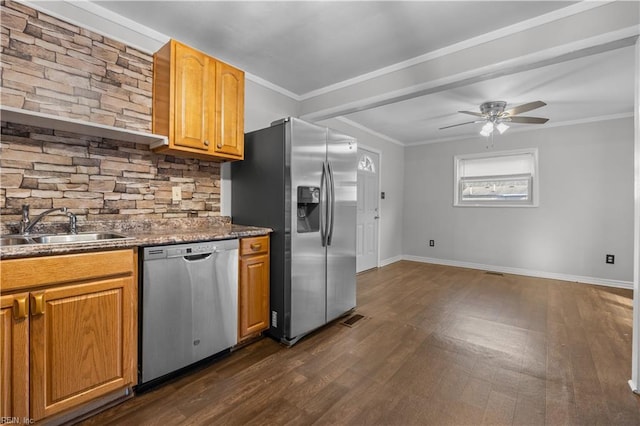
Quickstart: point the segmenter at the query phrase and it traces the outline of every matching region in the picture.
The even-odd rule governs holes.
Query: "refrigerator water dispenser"
[[[301,186],[297,186],[297,233],[319,232],[319,217],[320,187]]]

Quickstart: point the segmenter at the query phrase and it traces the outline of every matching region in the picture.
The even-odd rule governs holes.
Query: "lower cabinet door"
[[[240,287],[239,303],[240,307],[239,330],[239,340],[251,335],[269,328],[269,255],[260,255],[258,256],[252,256],[242,257],[240,261]]]
[[[29,417],[29,342],[28,293],[20,293],[0,297],[0,375],[1,379],[0,398],[0,418],[15,418],[24,419]]]
[[[81,284],[64,286],[30,293],[31,361],[30,369],[31,387],[31,417],[36,420],[46,417],[134,383],[135,373],[135,333],[133,297],[133,279],[129,277],[102,280]]]

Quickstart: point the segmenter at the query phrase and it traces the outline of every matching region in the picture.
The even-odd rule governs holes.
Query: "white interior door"
[[[379,171],[380,161],[378,153],[359,147],[358,150],[357,197],[357,224],[356,267],[357,272],[377,267],[378,261],[379,201]]]

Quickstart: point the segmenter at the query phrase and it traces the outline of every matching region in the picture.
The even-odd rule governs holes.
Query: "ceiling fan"
[[[489,101],[480,105],[480,112],[466,111],[458,111],[458,112],[475,116],[481,119],[442,127],[441,126],[440,130],[463,125],[475,123],[485,123],[480,133],[482,136],[490,136],[496,128],[501,134],[510,127],[504,123],[545,124],[549,118],[518,116],[516,115],[545,106],[546,102],[536,101],[527,103],[505,110],[507,103],[503,101]]]

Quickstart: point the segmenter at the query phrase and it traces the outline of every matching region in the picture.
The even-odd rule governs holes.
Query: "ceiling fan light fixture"
[[[457,112],[477,117],[474,121],[470,121],[446,126],[439,128],[441,130],[464,125],[485,122],[480,133],[484,137],[491,136],[496,129],[502,135],[510,126],[504,122],[523,124],[543,124],[547,122],[548,118],[521,116],[519,114],[539,108],[548,105],[544,102],[540,101],[535,101],[527,103],[505,110],[507,103],[504,101],[489,101],[480,105],[480,112],[462,110]]]
[[[503,134],[509,127],[509,126],[502,122],[500,122],[496,127],[500,134]]]
[[[480,132],[481,135],[487,137],[492,134],[492,133],[494,129],[494,124],[490,121],[488,121],[482,128]]]

